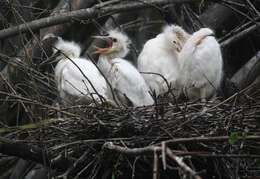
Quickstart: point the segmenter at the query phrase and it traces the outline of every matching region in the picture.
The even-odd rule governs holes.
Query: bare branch
[[[194,171],[187,165],[183,162],[182,158],[175,155],[173,153],[168,147],[166,150],[167,155],[179,165],[184,171],[188,173],[196,179],[200,179],[202,178],[198,175],[197,175],[195,171]]]
[[[239,71],[235,73],[231,79],[232,82],[240,89],[244,88],[245,87],[254,81],[256,78],[260,73],[260,51],[258,51],[255,56],[252,57]]]

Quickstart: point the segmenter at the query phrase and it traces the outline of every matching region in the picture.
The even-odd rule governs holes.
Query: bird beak
[[[93,54],[101,54],[108,53],[111,48],[102,48],[95,46],[94,49],[95,47],[95,52],[94,50]]]
[[[102,54],[109,53],[111,50],[113,43],[110,37],[106,36],[92,36],[92,38],[104,40],[106,43],[106,44],[108,47],[103,48],[95,46],[96,51],[94,51],[94,54]]]

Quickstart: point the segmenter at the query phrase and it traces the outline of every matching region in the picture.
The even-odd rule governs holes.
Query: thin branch
[[[230,137],[228,136],[219,136],[215,137],[199,137],[183,138],[173,139],[165,141],[167,143],[165,144],[172,143],[170,144],[183,143],[188,143],[186,142],[190,143],[203,142],[221,142],[229,140]],[[238,138],[240,140],[247,140],[245,141],[249,140],[260,141],[260,136],[247,136]]]
[[[226,40],[222,42],[221,43],[221,47],[224,48],[243,38],[249,34],[254,32],[255,31],[259,28],[259,25],[258,24],[254,24],[238,33],[232,36]]]
[[[159,177],[159,162],[158,157],[159,159],[158,154],[156,150],[154,150],[154,157],[153,172],[153,179],[158,179]]]
[[[28,145],[22,143],[18,143],[16,142],[3,137],[0,137],[0,153],[11,156],[14,156],[25,159],[26,160],[30,160],[38,163],[45,164],[48,166],[50,163],[48,156],[46,152],[40,148],[34,146]]]
[[[192,170],[189,166],[184,163],[182,158],[175,155],[173,153],[168,147],[166,150],[167,155],[179,165],[184,171],[188,173],[196,179],[201,179],[201,177],[200,176],[196,174],[196,172]]]
[[[122,153],[124,154],[138,156],[136,155],[152,154],[155,150],[158,152],[162,151],[162,147],[160,146],[153,145],[140,148],[131,148],[123,147],[116,145],[115,145],[111,142],[107,142],[103,145],[103,149],[104,148]],[[168,144],[187,143],[206,142],[221,142],[229,140],[230,137],[228,136],[220,136],[218,137],[200,137],[182,138],[174,139],[163,141],[166,144],[164,145]],[[260,136],[245,136],[238,138],[238,140],[246,140],[260,141]]]
[[[260,51],[258,51],[255,56],[254,56],[243,66],[235,73],[231,79],[231,83],[232,82],[240,89],[241,89],[245,87],[254,81],[256,78],[260,73]]]

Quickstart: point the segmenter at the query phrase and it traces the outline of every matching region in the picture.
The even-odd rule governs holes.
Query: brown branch
[[[103,149],[104,148],[122,153],[124,154],[138,156],[136,155],[152,154],[155,150],[158,152],[162,151],[162,147],[153,145],[144,147],[142,148],[131,148],[123,147],[116,145],[115,145],[111,142],[107,142],[103,145]],[[163,141],[166,144],[188,143],[203,142],[221,142],[229,140],[229,136],[221,136],[217,137],[200,137],[182,138],[174,139]],[[247,136],[243,137],[237,139],[239,140],[244,140],[248,141],[249,140],[260,141],[260,136]]]
[[[34,146],[27,145],[22,143],[18,143],[16,142],[3,137],[0,137],[0,153],[11,156],[14,156],[25,159],[26,160],[30,160],[38,163],[45,164],[48,166],[50,163],[50,161],[46,152],[46,151]]]
[[[154,157],[153,172],[153,179],[158,179],[159,177],[159,159],[157,158],[159,158],[158,155],[157,151],[155,149],[154,151]]]
[[[190,143],[203,142],[221,142],[229,140],[229,136],[219,136],[217,137],[199,137],[183,138],[173,139],[165,141],[167,145],[167,143],[169,143],[173,144],[180,143],[188,143],[186,142]],[[239,138],[241,140],[253,140],[260,141],[260,136],[247,136]]]
[[[238,41],[249,34],[250,34],[254,32],[259,28],[259,24],[254,24],[247,28],[232,36],[226,40],[222,42],[221,43],[221,47],[224,48]]]
[[[154,154],[154,158],[153,177],[154,179],[158,178],[158,152],[161,151],[162,151],[162,147],[154,146],[149,146],[142,148],[132,148],[132,149],[115,145],[111,142],[108,142],[103,145],[103,148],[116,151],[122,153],[129,155],[135,155]],[[176,156],[170,149],[166,147],[166,154],[172,159],[185,171],[196,178],[197,179],[201,179],[192,169],[183,162],[181,157]]]
[[[6,29],[0,31],[0,39],[2,39],[22,33],[39,29],[44,27],[48,27],[54,25],[60,24],[71,21],[72,20],[76,18],[81,20],[84,19],[92,19],[103,16],[109,13],[111,14],[130,10],[151,7],[151,5],[163,5],[171,3],[182,3],[198,1],[199,0],[150,0],[148,1],[123,3],[109,7],[106,6],[104,7],[101,6],[102,4],[97,5],[91,8],[83,9],[64,13],[58,14],[60,15],[48,17],[36,20],[17,26]]]
[[[152,154],[155,152],[153,151],[161,151],[161,147],[153,146],[149,146],[141,148],[131,148],[123,147],[115,145],[111,142],[107,142],[103,145],[103,149],[104,148],[115,151],[119,152],[124,154],[138,156],[136,155]]]
[[[256,78],[260,73],[260,51],[258,51],[255,56],[250,59],[240,70],[235,73],[231,79],[231,83],[232,82],[240,89],[244,88],[245,87],[254,81]]]
[[[182,158],[175,155],[173,153],[168,147],[166,150],[167,155],[179,165],[184,171],[188,173],[196,179],[200,179],[202,178],[198,175],[197,175],[195,171],[194,171],[187,165],[183,162]]]
[[[30,160],[34,162],[39,163],[45,166],[63,171],[70,165],[70,161],[67,159],[62,158],[64,157],[58,157],[57,159],[51,160],[52,158],[47,152],[46,150],[40,148],[35,146],[29,145],[19,142],[14,141],[3,137],[0,137],[0,153],[5,154],[3,155],[13,156],[21,158],[25,160]]]

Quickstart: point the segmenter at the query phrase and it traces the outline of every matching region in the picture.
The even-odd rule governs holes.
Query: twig
[[[201,179],[201,177],[194,172],[190,167],[183,162],[182,158],[177,156],[173,154],[171,150],[168,148],[166,148],[166,152],[168,156],[178,164],[184,171],[188,173],[196,179]]]
[[[215,137],[199,137],[183,138],[173,139],[165,141],[167,143],[165,144],[172,143],[170,144],[183,143],[188,143],[186,142],[190,143],[203,142],[220,142],[229,140],[230,137],[228,136],[219,136]],[[249,140],[260,141],[260,136],[246,136],[244,137],[240,137],[237,139],[242,140]]]
[[[260,67],[260,51],[258,51],[255,56],[254,56],[243,66],[235,73],[231,79],[232,82],[235,83],[238,88],[241,89],[254,81],[257,76],[259,75]]]
[[[154,150],[154,157],[153,172],[153,179],[158,179],[159,177],[159,165],[158,167],[159,163],[158,158],[158,154],[156,150]]]
[[[118,152],[130,155],[134,155],[135,156],[139,155],[150,154],[154,153],[154,151],[161,151],[161,147],[153,146],[149,146],[141,148],[131,148],[123,147],[115,145],[111,142],[107,142],[103,145],[103,149],[104,148],[111,150],[118,151]]]
[[[124,154],[137,156],[138,155],[151,154],[156,150],[157,152],[162,151],[162,147],[161,147],[154,145],[148,146],[141,148],[131,148],[123,147],[116,145],[115,145],[111,142],[106,142],[103,146],[103,148],[116,151]],[[182,138],[174,139],[163,141],[166,144],[164,145],[168,144],[187,143],[206,142],[221,142],[229,140],[230,137],[228,136],[219,136],[217,137],[200,137]],[[239,137],[238,140],[249,140],[260,141],[260,136],[242,136],[244,137]]]
[[[162,160],[163,168],[165,171],[167,167],[166,156],[166,144],[164,141],[161,143],[162,155]]]
[[[235,42],[236,42],[244,37],[249,34],[253,32],[259,28],[259,25],[258,24],[254,24],[238,33],[232,36],[226,40],[222,42],[221,43],[221,47],[224,48],[234,43]]]
[[[50,163],[48,156],[45,150],[43,150],[40,148],[34,146],[30,146],[22,143],[18,143],[9,139],[2,137],[0,137],[0,153],[11,156],[16,156],[22,158],[26,160],[30,160],[34,161],[38,163],[45,164],[48,166]]]

